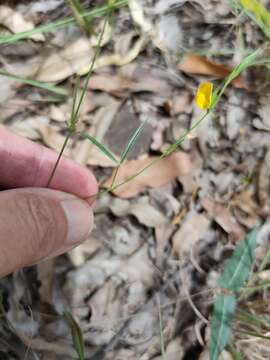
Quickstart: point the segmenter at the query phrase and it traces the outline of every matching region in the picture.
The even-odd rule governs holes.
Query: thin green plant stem
[[[270,261],[270,248],[267,252],[267,253],[263,259],[259,267],[257,273],[258,271],[258,273],[263,271],[266,267],[267,265]]]
[[[60,161],[65,149],[72,134],[73,133],[69,130],[67,135],[65,139],[59,154],[57,158],[57,160],[50,175],[50,176],[46,185],[46,187],[49,187],[54,177],[55,173]]]
[[[87,36],[89,36],[92,32],[92,27],[90,21],[87,19],[88,18],[81,15],[84,13],[84,9],[79,0],[67,0],[68,3],[72,12],[73,12],[74,17],[79,25]]]
[[[78,105],[75,112],[74,117],[76,119],[77,119],[78,113],[82,103],[84,97],[87,90],[88,84],[91,76],[93,72],[96,60],[99,55],[101,48],[101,44],[107,24],[108,18],[107,16],[104,21],[104,22],[101,33],[98,40],[97,47],[92,60],[85,82],[82,93],[79,100]]]
[[[117,175],[119,171],[120,167],[120,165],[118,165],[115,170],[114,173],[112,181],[110,188],[113,188],[114,185],[117,177]]]
[[[249,335],[255,337],[257,337],[263,339],[270,340],[270,337],[269,336],[265,336],[260,334],[256,332],[250,331],[246,331],[238,329],[234,329],[235,332],[242,334]]]
[[[31,79],[22,77],[18,75],[12,74],[6,71],[1,69],[0,71],[0,75],[3,76],[16,80],[24,84],[39,88],[41,88],[54,93],[58,95],[64,96],[68,96],[68,91],[62,87],[58,86],[52,84]]]
[[[46,187],[49,187],[52,181],[65,149],[71,136],[76,130],[76,124],[78,116],[79,111],[85,94],[87,89],[88,83],[93,71],[95,63],[96,60],[100,50],[101,43],[104,33],[107,22],[107,18],[106,16],[102,30],[98,40],[97,47],[95,53],[91,62],[90,68],[86,79],[82,94],[81,95],[77,106],[77,108],[75,103],[77,98],[77,94],[74,95],[73,99],[72,112],[69,124],[68,133],[65,139],[58,157],[48,181]],[[76,89],[77,89],[78,81],[77,81],[76,85]],[[74,92],[77,93],[77,91]]]
[[[28,38],[32,35],[38,33],[44,33],[51,32],[75,23],[76,21],[74,17],[70,17],[63,20],[58,21],[36,27],[33,29],[28,31],[22,32],[16,34],[4,36],[0,36],[0,45],[5,44],[9,44],[17,42]],[[125,6],[128,4],[128,0],[119,0],[110,5],[111,6],[105,5],[86,12],[81,15],[83,17],[96,18],[103,17],[115,10]]]

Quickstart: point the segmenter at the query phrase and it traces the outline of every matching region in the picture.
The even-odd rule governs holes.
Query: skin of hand
[[[56,161],[58,154],[48,149],[12,133],[0,124],[0,250],[0,278],[22,267],[32,265],[42,260],[59,255],[77,246],[88,237],[93,225],[93,213],[92,204],[81,199],[89,198],[97,193],[98,187],[95,178],[91,172],[69,159],[62,157],[49,189],[45,187]]]

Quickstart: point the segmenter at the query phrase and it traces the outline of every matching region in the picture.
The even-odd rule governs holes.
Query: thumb
[[[88,203],[72,195],[57,191],[48,189],[34,188],[26,188],[22,189],[9,190],[0,192],[0,276],[3,276],[11,272],[24,266],[31,265],[43,259],[61,254],[71,249],[87,238],[93,226],[93,213],[91,208]]]

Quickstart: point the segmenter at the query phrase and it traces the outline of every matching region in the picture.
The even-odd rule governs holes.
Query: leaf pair
[[[115,158],[111,151],[106,147],[89,134],[85,133],[83,135],[84,138],[87,139],[93,143],[96,147],[102,151],[104,155],[105,155],[119,166],[125,161],[129,153],[131,152],[144,128],[147,121],[143,121],[137,128],[135,131],[129,139],[124,149],[121,154],[119,162],[116,158]]]

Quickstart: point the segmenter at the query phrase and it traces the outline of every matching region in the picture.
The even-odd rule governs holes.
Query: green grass
[[[82,15],[86,12],[85,11],[79,0],[67,0],[75,18],[79,26],[80,26],[87,36],[90,36],[93,31],[93,30],[90,19],[87,17],[86,17]]]
[[[267,9],[260,1],[254,0],[231,0],[232,4],[236,9],[238,11],[243,11],[263,32],[268,39],[270,39],[270,13]]]
[[[26,78],[16,75],[10,73],[3,70],[0,70],[0,76],[3,76],[8,77],[22,83],[26,85],[29,85],[33,87],[44,89],[48,91],[56,94],[65,97],[69,95],[69,92],[64,88],[60,86],[51,84],[50,83],[42,82],[31,79]]]
[[[65,311],[64,314],[64,318],[70,329],[72,334],[73,344],[76,351],[80,360],[85,360],[85,347],[82,332],[78,324],[72,315],[69,311]]]

